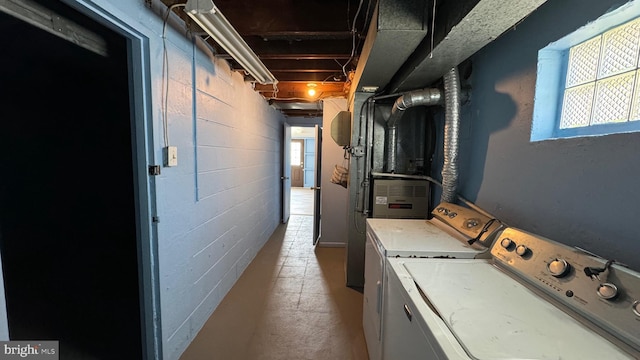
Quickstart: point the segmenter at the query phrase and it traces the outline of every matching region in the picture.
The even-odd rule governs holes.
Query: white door
[[[282,173],[281,177],[282,189],[282,214],[281,223],[287,223],[290,216],[291,181],[291,142],[292,138],[290,125],[285,123],[284,126],[283,153],[282,151]]]

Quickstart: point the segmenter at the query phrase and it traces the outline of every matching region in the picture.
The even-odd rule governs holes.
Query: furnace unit
[[[374,179],[374,189],[372,202],[373,206],[373,211],[372,216],[375,218],[415,218],[422,219],[428,216],[429,185],[428,181],[424,180],[384,179]]]

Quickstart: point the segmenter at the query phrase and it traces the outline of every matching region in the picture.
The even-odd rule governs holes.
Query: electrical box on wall
[[[177,147],[175,146],[169,146],[164,148],[164,163],[165,167],[171,167],[176,166],[178,165],[177,152]]]
[[[348,111],[340,111],[333,119],[331,122],[331,131],[330,133],[333,140],[340,146],[349,146],[351,141],[351,113]]]

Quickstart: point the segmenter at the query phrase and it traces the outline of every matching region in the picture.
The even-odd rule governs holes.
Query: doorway
[[[313,127],[292,126],[291,129],[292,138],[291,143],[291,196],[290,203],[292,215],[314,216],[314,203],[313,188],[314,184],[313,177],[315,173],[315,132]]]
[[[310,217],[310,223],[314,223],[320,218],[320,212],[316,205],[319,201],[316,198],[320,190],[316,185],[316,168],[320,158],[318,152],[318,132],[316,126],[291,126],[291,133],[290,149],[291,169],[291,184],[290,209],[291,215]]]
[[[304,169],[305,165],[304,160],[304,153],[305,145],[304,147],[305,139],[293,139],[291,142],[291,187],[304,187]],[[292,131],[297,129],[293,128]]]
[[[6,27],[0,36],[6,56],[0,58],[0,81],[7,90],[0,101],[0,250],[2,261],[10,340],[58,340],[65,359],[120,358],[125,354],[132,358],[144,358],[143,295],[140,279],[139,257],[140,209],[146,206],[141,201],[135,149],[138,145],[132,117],[127,39],[60,2],[46,3],[49,8],[64,19],[69,19],[105,42],[106,53],[77,45],[0,11],[0,22]]]

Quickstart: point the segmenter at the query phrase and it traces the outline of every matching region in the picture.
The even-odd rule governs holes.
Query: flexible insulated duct
[[[430,106],[443,104],[442,91],[436,87],[409,92],[399,97],[396,101],[392,109],[391,114],[386,124],[387,128],[387,156],[386,171],[389,173],[394,173],[396,164],[397,128],[397,122],[402,116],[405,110],[411,107],[423,105]]]
[[[446,202],[454,202],[456,198],[458,178],[459,133],[460,125],[460,115],[461,89],[459,75],[457,67],[454,67],[444,75],[445,107],[444,149],[444,161],[442,171],[442,183],[443,189],[441,201]]]

